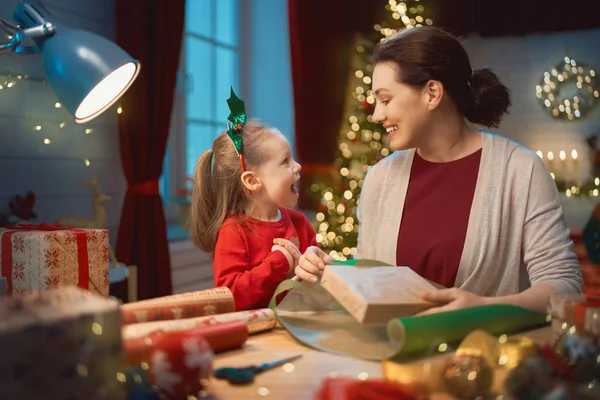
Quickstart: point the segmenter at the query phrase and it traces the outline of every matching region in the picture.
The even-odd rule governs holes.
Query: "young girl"
[[[213,266],[215,286],[227,286],[233,293],[237,310],[267,307],[279,283],[294,276],[294,269],[302,253],[310,246],[316,246],[316,233],[307,218],[301,212],[293,210],[298,198],[297,184],[301,167],[292,157],[290,145],[284,136],[275,129],[253,121],[247,123],[243,103],[233,94],[228,101],[232,112],[228,118],[234,125],[215,139],[211,149],[202,154],[196,166],[192,196],[191,227],[194,243],[203,250],[214,253]]]

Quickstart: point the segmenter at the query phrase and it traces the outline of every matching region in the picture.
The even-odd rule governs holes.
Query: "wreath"
[[[569,57],[565,57],[563,61],[549,72],[546,71],[540,83],[536,87],[536,95],[541,101],[545,108],[549,110],[554,117],[570,120],[578,119],[584,116],[587,112],[593,108],[596,103],[599,96],[599,91],[597,85],[596,72],[592,68]],[[565,86],[569,83],[574,83],[577,90],[573,93],[565,93]]]

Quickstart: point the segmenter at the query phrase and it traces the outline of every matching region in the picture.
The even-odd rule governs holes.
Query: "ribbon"
[[[159,195],[159,181],[156,179],[152,179],[135,184],[129,185],[128,190],[133,192],[137,194],[149,196],[152,195]]]
[[[72,229],[72,227],[55,224],[47,224],[43,223],[38,225],[30,224],[20,224],[7,226],[8,230],[0,233],[1,237],[0,245],[2,250],[0,260],[2,276],[6,278],[7,286],[7,294],[12,294],[12,288],[13,263],[12,256],[12,237],[14,233],[26,231],[32,232],[35,231],[46,231],[73,230],[76,235],[77,251],[78,273],[78,286],[89,291],[89,260],[87,248],[87,234],[85,230],[77,229]]]
[[[19,224],[9,225],[5,227],[10,230],[21,231],[35,231],[33,230],[46,231],[69,230],[75,228],[69,225],[69,226],[66,225],[42,223],[37,225],[33,224]]]

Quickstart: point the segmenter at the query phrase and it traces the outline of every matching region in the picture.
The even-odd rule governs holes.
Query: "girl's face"
[[[263,155],[263,161],[260,166],[256,169],[255,174],[261,184],[260,190],[256,194],[255,199],[261,203],[262,207],[275,208],[279,206],[288,207],[295,207],[299,196],[298,190],[295,186],[299,180],[301,167],[293,158],[291,148],[286,138],[280,132],[274,131],[261,144],[261,151]]]
[[[376,100],[376,104],[373,114],[373,121],[382,124],[388,134],[390,148],[395,151],[419,147],[419,143],[427,132],[428,126],[427,122],[430,115],[427,95],[424,90],[401,83],[397,80],[398,74],[397,66],[391,63],[379,63],[374,67],[372,89]]]

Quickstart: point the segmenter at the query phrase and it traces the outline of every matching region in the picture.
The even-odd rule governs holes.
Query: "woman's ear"
[[[246,171],[242,173],[241,178],[242,183],[246,189],[252,192],[258,191],[262,188],[262,184],[260,180],[253,171]]]
[[[441,102],[444,94],[444,88],[443,84],[439,81],[433,80],[429,80],[426,84],[424,88],[424,92],[425,100],[428,106],[429,110],[433,110],[437,108]]]

